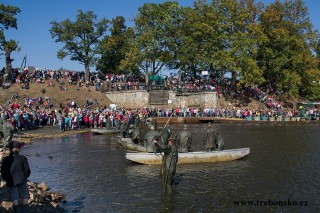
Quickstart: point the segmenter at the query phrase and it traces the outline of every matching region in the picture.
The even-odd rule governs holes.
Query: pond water
[[[63,138],[39,140],[25,147],[21,153],[27,155],[32,172],[30,180],[36,182],[46,181],[51,191],[59,192],[66,195],[67,203],[63,206],[66,212],[179,212],[317,212],[320,208],[319,194],[320,160],[320,137],[319,124],[289,124],[276,122],[263,124],[249,123],[236,123],[215,124],[224,138],[226,149],[250,147],[251,151],[249,156],[236,161],[207,164],[200,164],[178,165],[175,190],[171,196],[163,196],[159,166],[153,166],[134,164],[125,159],[125,151],[116,143],[117,135],[94,135],[90,132]],[[198,150],[203,149],[202,142],[203,134],[206,128],[206,124],[189,124],[188,129],[192,131],[194,148]],[[173,130],[179,131],[184,125],[172,125]]]

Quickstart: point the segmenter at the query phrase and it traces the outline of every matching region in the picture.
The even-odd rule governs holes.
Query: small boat
[[[99,128],[92,128],[91,131],[92,133],[97,134],[109,134],[120,133],[120,130],[119,129],[115,129]]]
[[[119,139],[118,137],[118,142],[125,150],[132,151],[142,152],[146,152],[146,147],[144,146],[142,146],[138,144],[132,143],[132,142],[131,138],[124,138],[120,136],[120,138],[118,135]]]
[[[216,151],[206,152],[203,151],[197,152],[179,153],[178,162],[178,164],[205,163],[210,163],[228,161],[236,160],[242,158],[246,156],[250,153],[250,148],[242,148],[238,149],[232,149],[220,151]],[[156,153],[136,152],[133,153],[127,152],[125,156],[128,160],[138,163],[151,165],[152,164],[161,164],[162,162],[162,157],[160,153]]]

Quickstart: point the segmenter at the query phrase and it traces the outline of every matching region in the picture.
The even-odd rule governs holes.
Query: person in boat
[[[151,121],[151,123],[154,127],[155,126],[156,129],[157,127],[157,121],[154,116]]]
[[[134,126],[138,128],[139,128],[140,120],[139,114],[137,113],[136,113],[134,122]]]
[[[172,133],[171,129],[169,125],[166,125],[168,126],[163,127],[160,134],[159,133],[158,144],[161,146],[167,145],[167,141],[169,137],[175,137]]]
[[[179,136],[179,143],[178,147],[179,152],[190,152],[191,150],[192,140],[192,136],[190,130],[189,132],[186,124],[185,124],[182,131],[180,131]]]
[[[130,130],[130,135],[133,143],[137,144],[141,144],[140,143],[141,132],[138,126],[130,125],[131,129]]]
[[[207,126],[207,130],[206,130],[204,138],[203,143],[205,147],[206,151],[214,151],[216,148],[216,133],[212,126],[210,122],[209,122]]]
[[[122,121],[121,122],[120,129],[120,133],[123,138],[126,138],[128,134],[127,122],[124,120]]]
[[[221,151],[224,150],[224,141],[219,131],[217,131],[216,136],[216,149],[217,151]]]
[[[178,150],[176,144],[176,138],[170,137],[168,140],[168,144],[164,146],[159,145],[157,140],[153,140],[153,142],[157,148],[157,152],[164,153],[163,155],[162,166],[162,177],[164,193],[167,194],[171,194],[172,192],[173,185],[174,181],[174,177],[176,173],[176,167],[178,160]]]
[[[155,126],[151,124],[150,129],[145,135],[144,142],[145,147],[146,145],[146,152],[155,152],[156,150],[154,145],[153,142],[154,139],[158,140],[159,135],[158,131],[155,130]]]

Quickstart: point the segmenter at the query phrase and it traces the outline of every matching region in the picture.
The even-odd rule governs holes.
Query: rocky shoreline
[[[30,209],[30,213],[61,213],[65,210],[59,205],[66,202],[64,195],[54,192],[50,192],[48,187],[45,182],[40,183],[30,182],[29,180],[28,185],[30,197],[29,202]],[[84,129],[65,131],[60,131],[58,126],[49,126],[45,127],[39,128],[33,130],[29,130],[18,132],[13,134],[13,140],[26,143],[30,143],[34,140],[45,138],[56,138],[68,136],[81,133],[90,131],[90,129]],[[5,183],[0,176],[0,213],[9,213],[13,212],[12,207],[12,203],[9,198],[8,188],[7,188]]]
[[[33,182],[28,181],[28,186],[30,198],[29,199],[30,213],[61,213],[65,210],[58,205],[66,202],[65,196],[55,192],[50,192],[48,186],[43,182],[38,184]],[[0,203],[1,201],[0,210],[1,213],[8,213],[13,212],[12,207],[12,203],[9,198],[9,193],[8,189],[5,185],[5,182],[1,181],[0,192]]]

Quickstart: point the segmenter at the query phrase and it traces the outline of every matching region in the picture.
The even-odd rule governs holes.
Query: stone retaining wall
[[[167,105],[153,105],[156,107],[170,107],[168,108],[175,107],[195,107],[199,108],[199,107],[203,108],[210,107],[217,107],[218,103],[218,97],[216,92],[209,92],[189,93],[182,95],[178,95],[173,91],[169,91],[169,99]],[[149,105],[149,92],[145,90],[133,90],[129,91],[120,91],[106,92],[106,96],[115,104],[123,107],[136,109],[134,108],[153,107]]]

